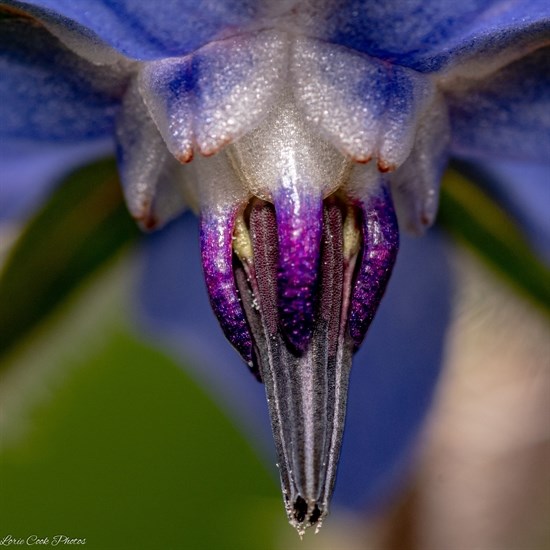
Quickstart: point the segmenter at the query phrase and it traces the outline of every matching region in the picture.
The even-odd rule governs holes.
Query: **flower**
[[[334,483],[343,430],[351,356],[359,347],[379,305],[396,258],[400,227],[421,234],[435,219],[441,174],[451,155],[474,158],[498,156],[536,161],[545,160],[550,122],[548,77],[550,9],[545,2],[475,2],[456,5],[445,2],[390,2],[380,6],[370,2],[207,2],[196,4],[174,0],[159,6],[137,2],[89,2],[85,9],[69,1],[1,2],[17,15],[3,21],[2,96],[4,107],[2,138],[10,158],[34,153],[41,144],[69,146],[80,159],[97,152],[114,135],[121,176],[129,211],[146,231],[159,228],[189,207],[200,213],[201,255],[210,302],[226,336],[266,386],[288,518],[300,532],[325,518]],[[438,371],[426,369],[419,376],[412,420],[397,437],[399,456],[426,405]],[[374,444],[381,444],[388,435],[380,433]],[[388,395],[398,398],[391,382]],[[412,314],[419,319],[424,303]],[[81,141],[94,147],[79,149]]]

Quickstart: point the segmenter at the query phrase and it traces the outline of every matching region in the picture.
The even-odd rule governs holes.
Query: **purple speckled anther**
[[[307,346],[313,330],[314,300],[317,284],[323,213],[322,198],[297,188],[283,188],[275,199],[275,205],[279,243],[279,261],[278,278],[280,321],[285,336],[296,349],[303,352]]]
[[[200,237],[202,264],[207,288],[212,308],[219,321],[224,334],[248,364],[252,365],[252,340],[235,283],[232,264],[233,252],[232,243],[234,222],[238,210],[232,206],[224,209],[218,209],[215,213],[207,210],[203,211],[200,222]]]
[[[349,319],[349,332],[356,348],[360,346],[375,315],[390,277],[396,258],[399,246],[399,235],[397,219],[389,190],[384,185],[378,195],[371,197],[367,204],[361,204],[362,216],[362,255],[360,264],[357,270],[355,282],[352,292]]]

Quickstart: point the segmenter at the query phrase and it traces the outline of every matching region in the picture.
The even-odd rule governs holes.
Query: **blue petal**
[[[429,406],[441,363],[443,339],[449,315],[449,272],[441,240],[433,233],[420,240],[404,239],[389,289],[363,349],[356,358],[352,376],[347,428],[335,497],[340,504],[376,506],[397,483],[410,456],[411,445]],[[254,435],[253,440],[263,451],[272,447],[264,390],[251,376],[246,366],[226,341],[209,307],[199,262],[196,221],[189,215],[147,238],[144,276],[140,289],[142,309],[148,328],[184,358],[196,375],[233,413],[241,424]],[[272,463],[276,460],[270,452]]]
[[[450,64],[477,56],[482,56],[490,60],[494,53],[510,48],[521,49],[533,44],[541,44],[548,39],[550,28],[550,3],[545,0],[521,0],[513,2],[498,0],[464,0],[460,1],[422,0],[388,0],[384,2],[375,2],[368,0],[350,0],[346,2],[332,2],[333,10],[328,12],[324,22],[326,39],[389,61],[424,72],[438,71]]]
[[[550,48],[544,48],[502,69],[492,76],[477,83],[467,84],[462,90],[459,85],[456,90],[447,94],[450,111],[452,138],[451,150],[456,155],[465,157],[527,160],[548,163],[550,159]]]
[[[84,36],[95,36],[129,58],[138,59],[154,59],[184,55],[213,40],[236,34],[236,30],[250,21],[256,13],[257,0],[204,0],[200,1],[180,0],[166,0],[161,3],[141,0],[86,0],[86,2],[76,2],[72,0],[34,0],[30,1],[8,1],[4,3],[23,9],[43,21],[68,27]]]
[[[95,140],[112,134],[114,117],[118,101],[118,83],[112,88],[114,81],[109,71],[95,67],[77,57],[64,47],[44,29],[21,19],[2,20],[0,30],[0,119],[0,139],[4,145],[17,142],[57,142],[74,143],[78,141]]]
[[[132,59],[156,59],[187,54],[212,41],[260,28],[276,28],[338,44],[424,72],[436,71],[461,59],[482,55],[490,58],[494,52],[508,48],[524,48],[527,44],[543,41],[549,30],[550,6],[546,0],[522,0],[511,2],[500,0],[465,0],[458,2],[435,0],[388,0],[384,2],[369,0],[328,0],[316,2],[272,2],[257,0],[165,0],[159,8],[158,3],[138,0],[87,0],[85,4],[71,0],[5,0],[4,3],[24,9],[47,23],[70,27],[74,32],[103,41]]]

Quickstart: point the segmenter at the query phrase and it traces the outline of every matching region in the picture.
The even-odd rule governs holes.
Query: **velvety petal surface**
[[[503,50],[524,50],[534,43],[541,44],[548,39],[550,30],[550,4],[544,0],[466,0],[459,2],[435,0],[389,0],[385,2],[376,2],[368,0],[333,0],[329,5],[323,20],[325,39],[422,72],[439,71],[449,66],[469,60],[475,56],[491,62],[494,54]]]
[[[68,27],[85,38],[95,37],[129,58],[138,59],[154,59],[184,55],[213,40],[233,35],[256,15],[258,2],[254,0],[208,0],[204,1],[176,0],[166,0],[161,3],[138,0],[88,0],[84,2],[76,2],[72,0],[36,0],[34,1],[9,1],[4,3],[24,10],[48,23]]]
[[[480,159],[493,158],[504,160],[527,160],[550,163],[550,48],[542,48],[500,70],[489,78],[480,81],[460,80],[446,93],[449,109],[452,135],[451,150],[455,155]]]
[[[187,54],[209,42],[255,29],[277,28],[339,44],[391,62],[425,72],[436,71],[475,56],[490,58],[499,50],[524,50],[548,37],[550,7],[545,0],[466,0],[459,2],[432,0],[390,0],[383,2],[368,0],[281,1],[259,0],[205,0],[194,2],[187,0],[166,0],[160,9],[157,3],[135,0],[89,0],[84,4],[70,0],[38,0],[20,1],[8,0],[5,4],[19,7],[48,22],[67,27],[82,35],[92,36],[133,59],[154,59]]]
[[[421,240],[404,239],[392,281],[361,352],[357,355],[353,369],[347,428],[335,496],[337,502],[350,506],[377,506],[396,484],[408,461],[411,444],[429,405],[441,363],[443,340],[449,313],[450,277],[442,242],[437,235],[430,234]],[[184,216],[161,231],[148,237],[143,276],[140,287],[142,320],[145,327],[186,360],[195,373],[253,435],[256,442],[266,452],[273,453],[264,389],[251,375],[248,368],[226,341],[209,307],[200,266],[196,221],[190,216]],[[270,460],[274,465],[275,457],[270,453]]]
[[[79,58],[63,46],[44,29],[22,19],[9,19],[0,21],[0,94],[0,139],[3,145],[13,142],[69,142],[73,144],[77,141],[95,140],[112,134],[114,117],[123,83],[108,70],[95,67]]]
[[[123,86],[120,75],[113,75],[112,71],[95,67],[77,57],[63,46],[43,28],[25,19],[11,18],[0,20],[0,172],[1,176],[0,195],[0,220],[17,221],[29,214],[55,183],[72,169],[101,156],[112,154],[114,148],[112,136],[119,95]]]

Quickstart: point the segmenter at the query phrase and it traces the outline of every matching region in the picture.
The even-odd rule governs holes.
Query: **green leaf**
[[[139,231],[126,210],[118,180],[115,162],[111,160],[103,160],[76,171],[67,178],[30,222],[16,243],[0,277],[0,357],[8,352],[73,293],[85,281],[126,245],[138,238]]]
[[[441,194],[438,221],[456,238],[472,249],[484,262],[541,310],[545,314],[550,316],[550,269],[537,255],[514,220],[490,197],[471,181],[454,170],[449,170],[444,178]]]
[[[84,539],[89,550],[172,549],[271,549],[279,529],[288,528],[276,481],[246,440],[214,402],[169,356],[134,336],[122,322],[103,314],[99,321],[100,338],[79,339],[78,353],[61,352],[55,382],[43,380],[52,398],[35,406],[27,419],[25,435],[0,452],[0,498],[1,538],[8,534],[22,539],[34,534],[52,539],[58,534]],[[116,300],[109,305],[118,314],[120,307]]]

